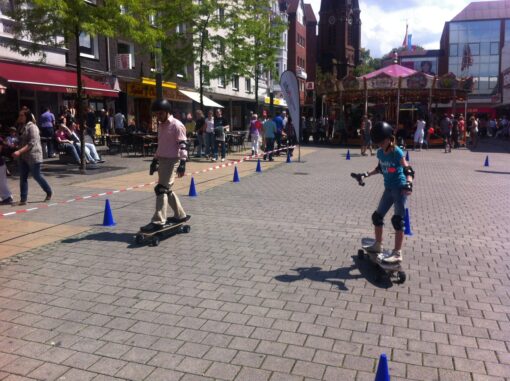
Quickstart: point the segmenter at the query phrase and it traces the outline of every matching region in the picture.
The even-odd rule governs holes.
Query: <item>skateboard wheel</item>
[[[359,249],[357,254],[359,259],[364,259],[364,255],[365,255],[363,250],[361,249]]]
[[[153,246],[158,246],[160,242],[160,241],[159,237],[156,236],[152,237],[152,238],[151,242]]]
[[[403,271],[398,271],[397,276],[398,278],[398,282],[399,284],[403,284],[406,280],[406,273]]]
[[[137,234],[135,237],[135,242],[138,244],[142,244],[144,240],[143,236],[141,234]]]
[[[191,229],[191,226],[187,225],[183,227],[183,232],[185,233],[189,233]]]

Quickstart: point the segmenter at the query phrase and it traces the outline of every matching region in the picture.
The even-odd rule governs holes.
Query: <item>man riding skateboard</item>
[[[184,125],[172,115],[172,107],[169,101],[164,99],[154,101],[151,107],[151,111],[156,114],[158,125],[158,147],[153,160],[151,164],[150,173],[158,172],[158,182],[154,190],[156,194],[156,210],[150,223],[140,228],[142,232],[147,233],[154,232],[162,229],[167,224],[181,223],[189,219],[184,210],[176,194],[172,190],[176,172],[178,177],[184,176],[187,156],[186,134],[186,130]],[[171,207],[174,213],[173,217],[167,219],[167,203]]]

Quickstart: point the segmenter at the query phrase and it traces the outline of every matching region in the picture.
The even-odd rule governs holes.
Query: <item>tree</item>
[[[360,53],[362,63],[354,69],[354,75],[359,77],[379,69],[381,68],[381,59],[375,58],[370,57],[370,49],[361,48]]]
[[[272,0],[244,0],[244,12],[240,17],[240,32],[243,38],[241,42],[236,44],[233,48],[234,56],[242,65],[239,69],[241,75],[248,76],[253,76],[255,81],[255,99],[256,109],[258,112],[259,107],[258,90],[259,79],[265,71],[273,78],[277,71],[275,65],[277,58],[278,49],[283,46],[282,33],[287,29],[288,25],[286,21],[272,12]]]
[[[85,172],[85,145],[83,122],[83,104],[82,69],[79,48],[80,35],[84,33],[93,36],[101,35],[107,37],[121,36],[134,41],[145,47],[154,48],[156,39],[160,38],[161,31],[152,27],[150,23],[150,16],[153,10],[152,6],[147,6],[147,2],[142,0],[106,0],[100,4],[96,5],[80,0],[20,0],[15,2],[15,9],[9,16],[15,20],[13,31],[12,49],[26,55],[43,52],[44,47],[67,47],[72,40],[75,49],[77,82],[76,103],[77,122],[80,126],[81,152],[81,158],[80,171]]]

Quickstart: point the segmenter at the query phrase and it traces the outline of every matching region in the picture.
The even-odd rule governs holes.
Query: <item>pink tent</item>
[[[385,74],[391,77],[397,78],[400,77],[405,77],[414,74],[418,72],[414,70],[397,64],[394,64],[387,66],[365,75],[360,78],[366,79],[370,79],[376,77],[381,74]]]

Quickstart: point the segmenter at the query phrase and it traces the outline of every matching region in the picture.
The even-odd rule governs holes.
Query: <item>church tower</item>
[[[358,0],[322,0],[319,15],[320,19],[319,23],[318,42],[318,63],[321,69],[322,73],[332,73],[334,65],[336,66],[337,78],[341,79],[352,72],[355,66],[359,65],[360,59],[361,29],[360,9]]]

